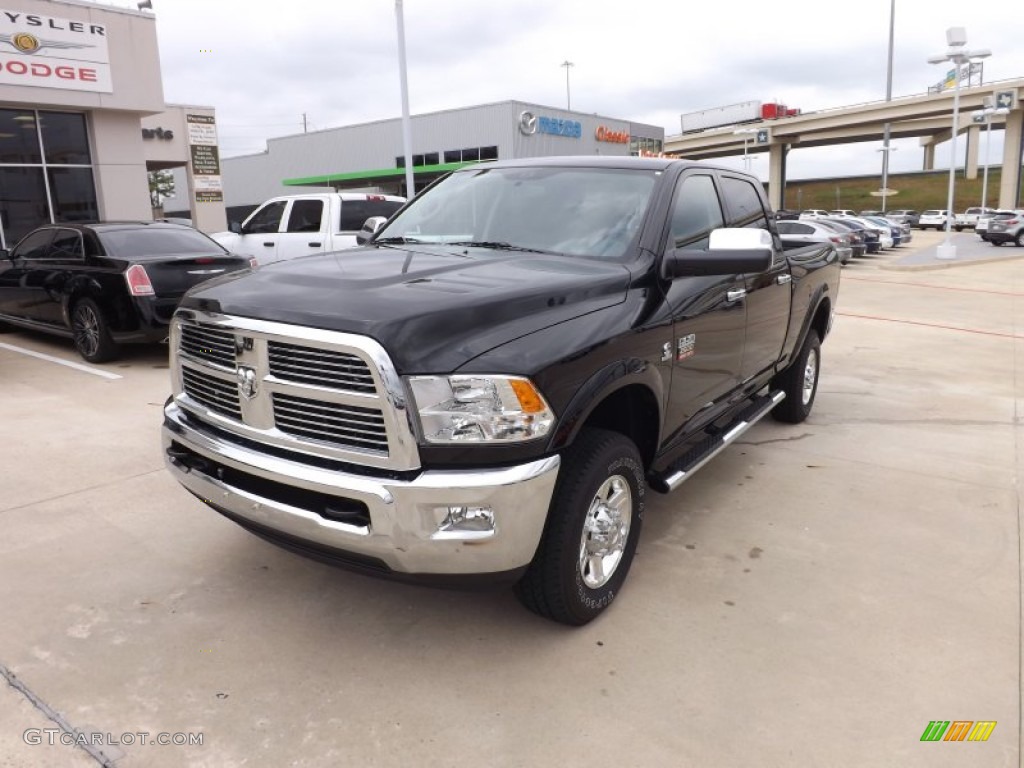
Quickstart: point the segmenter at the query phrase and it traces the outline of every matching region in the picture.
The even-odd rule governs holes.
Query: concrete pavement
[[[898,251],[858,260],[844,270],[834,332],[823,347],[823,371],[815,411],[803,426],[762,422],[672,496],[652,496],[636,561],[622,596],[602,618],[579,630],[550,624],[521,609],[511,595],[444,592],[372,580],[297,557],[258,540],[191,499],[162,468],[159,443],[160,405],[169,390],[163,348],[140,350],[102,369],[123,376],[112,380],[0,347],[0,663],[25,690],[0,682],[0,766],[525,766],[1019,766],[1021,761],[1021,422],[1024,382],[1024,264],[1014,261],[935,271],[899,272],[883,269],[904,256]],[[987,743],[922,743],[920,737],[931,720],[996,720]],[[104,744],[92,754],[79,747],[26,743],[25,730],[56,728],[49,715],[109,743],[131,733],[133,744]],[[13,332],[0,336],[4,344],[76,362],[68,343]],[[202,744],[141,745],[139,733],[176,735]],[[914,248],[934,246],[933,233],[915,233]]]

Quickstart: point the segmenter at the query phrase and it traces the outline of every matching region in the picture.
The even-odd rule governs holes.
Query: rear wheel
[[[816,396],[820,367],[820,340],[816,331],[810,330],[800,353],[790,366],[775,377],[771,384],[771,389],[781,389],[787,397],[772,410],[772,415],[776,420],[789,423],[802,423],[811,411]]]
[[[78,301],[72,309],[71,315],[74,344],[78,352],[86,361],[96,363],[109,361],[117,357],[118,347],[111,337],[108,326],[100,308],[92,299],[85,298]]]
[[[642,462],[634,443],[621,434],[601,429],[585,428],[564,455],[543,536],[531,565],[515,589],[518,598],[530,610],[552,620],[571,625],[584,625],[605,610],[618,595],[633,559],[643,520],[646,486]]]

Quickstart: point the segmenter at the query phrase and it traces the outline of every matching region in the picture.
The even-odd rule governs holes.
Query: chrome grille
[[[183,324],[181,330],[180,350],[190,356],[233,368],[235,364],[235,337],[231,332],[201,324]]]
[[[184,390],[187,395],[216,413],[235,419],[241,419],[239,396],[236,384],[188,367],[183,367],[181,371]]]
[[[287,381],[361,393],[374,393],[376,389],[372,375],[366,363],[354,354],[275,341],[270,341],[268,346],[269,370],[274,376]]]
[[[406,471],[421,467],[404,387],[393,363],[379,343],[365,336],[181,307],[174,316],[172,335],[176,342],[171,352],[174,397],[191,416],[251,444],[265,444],[270,452],[284,452],[298,462],[303,455],[383,469]]]
[[[361,450],[370,450],[388,453],[388,443],[386,429],[382,413],[379,409],[323,401],[274,393],[273,404],[275,424],[280,431],[299,437],[323,441]]]

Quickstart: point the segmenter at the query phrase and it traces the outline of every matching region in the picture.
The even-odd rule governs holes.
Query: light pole
[[[748,152],[748,148],[749,138],[751,134],[758,134],[758,128],[745,128],[732,131],[734,135],[744,135],[744,155],[743,153],[744,168],[747,173],[751,173],[751,165],[753,158]]]
[[[411,122],[409,107],[405,42],[403,4],[402,0],[395,0],[395,6],[398,46],[401,96],[402,106],[402,127],[406,185],[406,197],[410,200],[414,197],[415,193],[412,151]]]
[[[566,81],[567,103],[567,111],[571,111],[570,84],[570,68],[574,66],[573,62],[566,60],[560,66],[564,67],[566,71]]]
[[[982,202],[981,200],[982,214],[987,208],[987,192],[990,156],[991,128],[993,116],[1009,114],[1009,110],[1005,108],[997,108],[993,106],[991,97],[988,97],[984,108],[973,115],[976,122],[984,122],[986,126],[986,138],[985,159],[983,177]],[[979,116],[982,120],[978,121]]]
[[[956,159],[956,151],[959,115],[960,75],[962,65],[966,63],[969,68],[972,61],[990,56],[991,52],[987,49],[972,51],[965,49],[966,41],[966,30],[962,27],[950,27],[946,33],[948,48],[946,53],[929,57],[928,62],[932,64],[940,64],[948,61],[954,63],[954,94],[952,120],[951,153],[945,230],[946,234],[944,243],[937,248],[936,258],[947,260],[956,259],[956,247],[952,242],[952,221],[954,213],[954,198]]]
[[[883,145],[882,151],[883,155],[882,174],[882,180],[880,193],[882,198],[882,210],[883,214],[887,211],[888,181],[889,172],[890,150],[895,148],[890,147],[891,124],[886,122],[884,126]],[[892,84],[894,36],[895,0],[891,0],[887,74],[886,103],[892,100]]]

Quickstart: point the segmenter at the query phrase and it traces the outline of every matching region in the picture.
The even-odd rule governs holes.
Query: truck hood
[[[401,374],[449,372],[496,346],[561,322],[622,302],[630,282],[630,271],[622,264],[544,254],[436,245],[401,248],[370,246],[279,262],[252,272],[215,279],[189,292],[180,305],[184,307],[369,336],[384,346]]]

